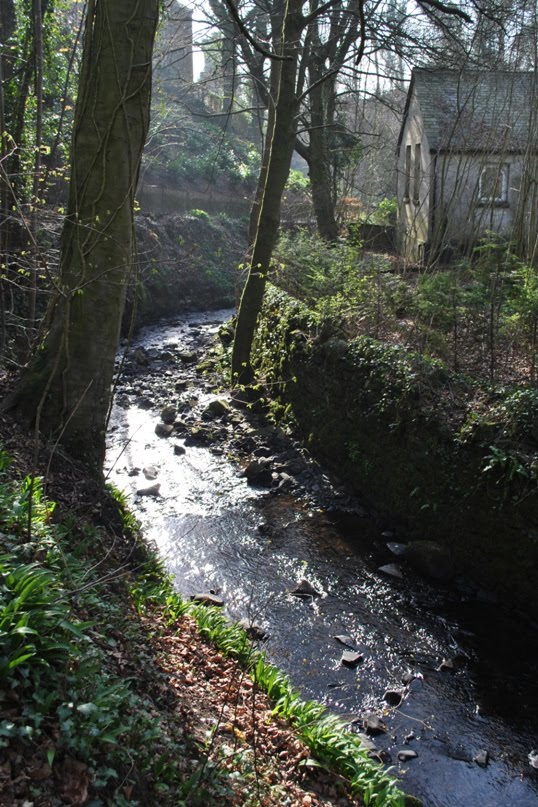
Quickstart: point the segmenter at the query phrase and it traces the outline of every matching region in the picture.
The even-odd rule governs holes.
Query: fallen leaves
[[[230,781],[237,783],[231,795],[218,801],[221,807],[243,805],[249,788],[256,788],[258,804],[272,807],[284,803],[280,794],[285,793],[285,803],[291,807],[347,807],[361,804],[347,793],[345,783],[329,775],[319,766],[306,764],[311,760],[310,752],[285,722],[273,716],[271,703],[236,661],[225,657],[200,637],[194,619],[185,616],[173,630],[162,628],[160,634],[148,624],[146,630],[154,635],[152,642],[157,665],[167,675],[177,700],[177,706],[187,723],[186,730],[203,749],[204,758],[231,774]],[[158,617],[155,613],[144,618],[152,623]]]
[[[47,750],[45,746],[36,746],[32,757],[18,751],[15,746],[3,752],[5,756],[0,763],[0,804],[4,807],[46,807],[59,804],[60,800],[71,807],[83,807],[89,800],[91,784],[91,776],[87,764],[68,756],[56,762],[52,768],[46,760]],[[39,788],[39,795],[36,799],[36,788]]]
[[[77,760],[66,757],[61,764],[55,766],[55,773],[59,779],[62,785],[62,796],[65,801],[73,807],[81,807],[87,802],[89,795],[89,788],[91,783],[91,779],[87,765]]]

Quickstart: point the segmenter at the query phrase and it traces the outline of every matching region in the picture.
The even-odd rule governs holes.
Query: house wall
[[[411,108],[403,134],[398,160],[398,227],[397,244],[402,255],[410,261],[417,262],[434,259],[440,255],[469,253],[487,231],[498,233],[514,241],[520,253],[532,260],[538,258],[538,201],[536,183],[529,183],[527,178],[536,176],[537,160],[536,155],[511,154],[429,153],[427,136],[424,132],[418,115],[411,115]],[[506,165],[508,169],[507,195],[505,203],[485,203],[480,200],[480,176],[485,165]],[[406,182],[406,146],[412,146],[411,187],[414,173],[414,145],[421,142],[421,177],[418,203],[413,199],[413,187],[407,199],[404,194]]]
[[[538,117],[532,115],[531,98],[523,91],[530,74],[512,75],[502,73],[490,84],[481,78],[469,96],[470,104],[457,105],[468,96],[459,97],[461,74],[454,85],[448,71],[426,73],[419,70],[412,79],[401,131],[397,163],[398,199],[398,246],[403,256],[412,261],[433,263],[439,259],[469,253],[488,230],[510,238],[516,252],[527,261],[538,265]],[[421,143],[420,178],[415,182],[416,146]],[[496,166],[507,166],[507,180],[500,185]],[[502,91],[498,97],[493,91],[498,82]],[[432,137],[430,144],[426,132]]]
[[[431,240],[431,250],[434,254],[438,253],[441,247],[453,247],[461,251],[469,250],[489,230],[511,238],[518,209],[524,161],[522,155],[506,155],[458,154],[438,154],[435,211],[432,223]],[[485,166],[497,166],[506,165],[508,172],[506,201],[499,203],[492,202],[486,203],[480,200],[480,177]]]
[[[403,134],[398,160],[398,215],[397,246],[404,257],[413,262],[433,260],[441,255],[468,254],[487,231],[494,232],[512,240],[517,246],[518,252],[533,262],[538,259],[538,193],[536,183],[528,180],[537,175],[538,159],[536,155],[511,154],[429,153],[427,137],[423,130],[419,116],[411,114],[411,109]],[[506,165],[508,169],[507,195],[505,203],[485,203],[480,200],[480,176],[485,165]],[[408,199],[404,194],[406,182],[406,146],[412,146],[411,187],[414,173],[414,145],[421,142],[421,178],[418,204],[414,199],[412,186]]]
[[[400,251],[409,261],[418,262],[424,260],[430,233],[430,219],[433,197],[433,157],[430,153],[428,139],[423,127],[418,101],[413,94],[410,102],[399,149],[397,169],[398,227],[398,243]],[[420,166],[418,188],[418,194],[415,194],[416,148],[420,144]],[[407,147],[411,148],[411,158],[409,167],[407,163]],[[410,192],[406,196],[406,186]]]

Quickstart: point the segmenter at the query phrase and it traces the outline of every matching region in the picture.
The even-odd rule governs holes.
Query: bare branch
[[[234,0],[224,0],[225,3],[233,19],[237,25],[240,31],[256,51],[268,58],[278,61],[289,61],[294,57],[288,56],[280,56],[260,45],[250,33],[242,20],[234,3]]]
[[[419,7],[426,11],[431,7],[445,14],[458,17],[462,19],[466,22],[471,23],[472,19],[467,13],[451,3],[447,4],[438,0],[416,0]]]

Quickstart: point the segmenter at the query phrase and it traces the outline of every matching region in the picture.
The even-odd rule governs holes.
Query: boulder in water
[[[383,696],[384,700],[390,705],[395,707],[400,706],[404,698],[405,690],[395,689],[387,689]]]
[[[174,424],[177,415],[177,411],[175,406],[171,405],[166,405],[161,411],[160,415],[162,422],[169,425]]]
[[[173,431],[173,426],[170,424],[166,424],[162,422],[158,422],[155,428],[155,432],[159,437],[166,438],[170,437]]]
[[[155,484],[145,488],[140,489],[136,491],[136,495],[141,496],[147,496],[158,497],[160,494],[160,483]]]
[[[191,601],[200,604],[217,607],[224,607],[224,600],[220,597],[212,592],[202,592],[191,596]]]
[[[450,659],[444,658],[436,669],[437,672],[454,672],[455,668],[454,662]]]
[[[411,541],[407,546],[406,559],[415,571],[429,578],[438,582],[449,582],[454,576],[455,571],[453,559],[450,550],[435,541],[423,540]]]
[[[149,358],[146,352],[143,348],[138,348],[130,355],[133,361],[142,366],[149,366]]]
[[[352,650],[345,650],[342,655],[341,662],[342,665],[353,668],[357,666],[362,662],[364,658],[362,654],[356,651]]]
[[[210,401],[204,410],[203,416],[209,418],[214,418],[226,416],[230,413],[230,405],[226,400],[222,399],[216,399],[211,401]]]
[[[302,578],[297,585],[290,593],[295,596],[303,598],[312,597],[321,597],[321,592],[316,589],[308,580]]]
[[[379,571],[383,572],[383,573],[398,579],[403,579],[403,575],[398,565],[393,563],[389,563],[379,567]]]
[[[473,761],[479,766],[484,768],[488,766],[489,760],[489,754],[487,750],[483,749],[478,751],[473,758]]]
[[[407,551],[407,545],[402,543],[394,542],[388,542],[386,545],[389,550],[392,554],[396,556],[401,557],[405,556]]]
[[[407,762],[418,757],[418,753],[411,749],[403,749],[398,752],[397,757],[400,762]]]
[[[198,361],[198,355],[193,351],[183,350],[178,352],[177,356],[180,361],[185,364],[192,364]]]
[[[376,736],[387,732],[387,727],[381,718],[376,714],[372,712],[365,715],[363,722],[363,724],[366,734],[370,736]]]
[[[243,476],[245,476],[249,485],[256,487],[271,487],[273,482],[273,478],[271,470],[265,462],[258,460],[254,460],[246,466],[243,472]]]
[[[266,641],[268,637],[268,633],[260,626],[246,619],[241,619],[239,624],[243,629],[247,635],[249,639],[256,641]]]
[[[335,635],[333,638],[341,644],[351,649],[356,649],[356,644],[351,636],[345,635]]]
[[[191,427],[189,432],[184,441],[185,446],[209,446],[213,441],[213,435],[211,431],[201,425],[197,424]]]

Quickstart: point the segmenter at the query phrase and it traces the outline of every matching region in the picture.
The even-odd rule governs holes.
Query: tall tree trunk
[[[223,130],[231,124],[230,116],[235,105],[235,96],[237,81],[236,36],[236,23],[231,19],[225,6],[217,0],[210,0],[209,4],[216,19],[221,36],[220,49],[220,76],[222,92],[221,109],[223,117],[221,123]]]
[[[297,129],[298,101],[296,89],[299,38],[304,23],[301,14],[302,0],[288,0],[283,26],[282,41],[282,55],[289,57],[279,63],[279,87],[269,157],[250,268],[239,306],[232,356],[232,386],[248,383],[252,380],[251,350],[258,317],[262,306],[267,276],[280,222],[281,200],[289,173]]]
[[[42,157],[43,109],[43,21],[41,0],[33,0],[34,71],[35,117],[34,159],[31,198],[31,227],[34,244],[37,247],[37,235]],[[37,286],[37,281],[39,253],[39,249],[34,249],[34,259],[31,271],[29,300],[28,301],[28,318],[30,329],[34,326],[36,318]]]
[[[6,46],[9,40],[13,35],[16,25],[16,18],[14,0],[0,0],[0,43],[2,43],[2,48],[0,54],[0,75],[2,82],[2,86],[0,86],[0,91],[3,95],[4,91],[3,82],[7,82],[12,77],[12,57]]]
[[[9,187],[8,183],[9,179],[7,174],[8,148],[6,119],[5,84],[11,76],[11,64],[3,51],[0,55],[0,359],[3,357],[6,339],[6,330],[5,315],[7,291],[6,286],[7,264]],[[14,5],[13,0],[0,0],[0,42],[6,44],[14,32],[16,22]]]
[[[281,66],[280,62],[273,62],[271,67],[270,84],[270,91],[267,98],[268,103],[267,116],[267,128],[261,163],[254,200],[250,211],[248,241],[249,247],[254,245],[258,229],[258,225],[271,157],[271,152],[275,126],[276,104],[279,94],[281,70]]]
[[[309,174],[311,185],[313,206],[318,230],[321,237],[330,242],[336,241],[339,235],[335,209],[335,201],[332,191],[331,160],[329,146],[329,141],[331,133],[330,128],[333,122],[325,111],[324,85],[317,85],[310,94],[311,108],[311,127],[309,131]]]
[[[20,411],[34,419],[43,432],[60,440],[72,454],[85,459],[94,470],[100,470],[104,454],[106,421],[110,402],[114,363],[126,289],[134,261],[133,204],[140,162],[149,122],[152,53],[159,6],[158,0],[89,0],[74,128],[70,193],[67,214],[62,234],[58,293],[46,316],[48,330],[42,346],[21,379],[15,398]]]

